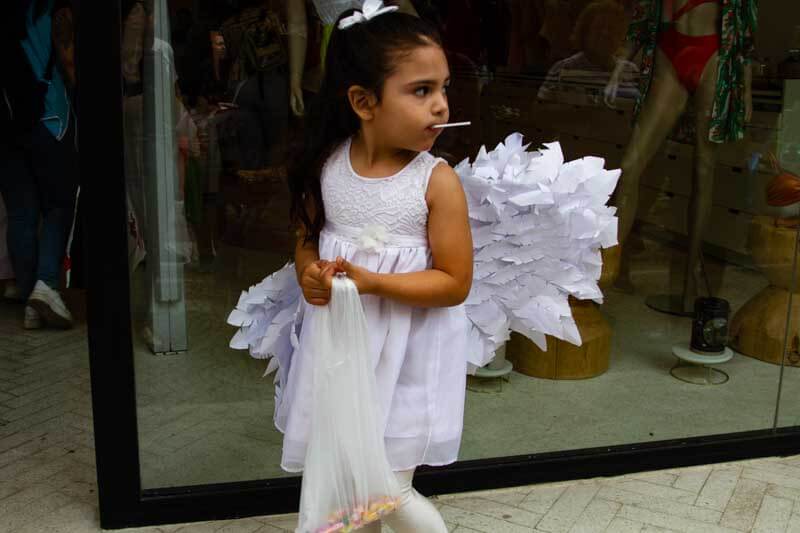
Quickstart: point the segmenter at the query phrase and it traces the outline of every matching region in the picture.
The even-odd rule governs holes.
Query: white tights
[[[400,508],[383,519],[394,533],[447,533],[447,528],[442,517],[436,508],[430,501],[415,490],[412,485],[414,470],[395,472],[401,489]],[[366,533],[381,533],[381,522],[375,522],[366,526],[359,531]]]

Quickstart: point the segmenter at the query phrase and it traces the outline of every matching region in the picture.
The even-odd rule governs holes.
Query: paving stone
[[[489,516],[476,512],[469,511],[446,504],[439,510],[445,521],[468,527],[480,531],[489,531],[499,533],[517,533],[530,532],[532,528],[518,525],[507,521]]]
[[[653,472],[647,472],[633,475],[631,478],[640,480],[659,485],[671,487],[673,486],[678,476],[674,473],[663,471],[655,471]]]
[[[455,498],[448,500],[445,505],[453,506],[466,511],[472,511],[506,521],[514,524],[531,528],[535,528],[543,516],[542,514],[534,513],[527,510],[483,498],[465,497],[461,498]]]
[[[712,467],[693,467],[679,473],[673,485],[674,488],[688,491],[696,493],[700,492],[705,484],[709,476],[712,471]]]
[[[722,512],[716,510],[699,507],[651,495],[628,491],[616,486],[608,486],[602,488],[597,497],[627,505],[631,505],[656,512],[664,513],[673,516],[715,524],[721,519]]]
[[[600,485],[575,485],[570,487],[562,494],[545,515],[537,526],[537,529],[554,533],[569,531],[578,518],[588,506],[600,490]]]
[[[792,513],[790,517],[786,531],[789,533],[800,533],[800,514],[796,514]]]
[[[610,524],[621,507],[619,503],[607,501],[600,499],[593,499],[570,529],[570,533],[592,533],[605,531]]]
[[[541,485],[533,488],[519,505],[523,508],[536,513],[544,514],[548,512],[552,506],[565,491],[570,486],[567,484],[557,484],[553,485]]]
[[[696,500],[695,505],[720,511],[725,509],[732,495],[738,481],[741,471],[741,467],[732,467],[734,468],[716,469],[711,472],[706,482]]]
[[[753,533],[777,533],[786,531],[790,522],[793,506],[793,501],[766,495],[763,500],[754,525],[752,529]]]
[[[660,513],[630,505],[623,505],[618,514],[619,517],[625,518],[636,522],[640,522],[646,525],[681,531],[689,533],[736,533],[736,529],[726,528],[704,522],[696,521],[671,515],[664,513]]]
[[[623,518],[615,517],[606,530],[609,533],[640,533],[644,527],[644,524]]]
[[[625,480],[614,484],[618,488],[632,492],[649,495],[660,498],[672,500],[682,503],[692,504],[697,497],[697,493],[678,489],[672,487],[639,480]]]
[[[741,478],[738,483],[721,519],[720,525],[744,531],[748,531],[752,528],[767,490],[767,483],[760,481],[756,481],[744,478]]]

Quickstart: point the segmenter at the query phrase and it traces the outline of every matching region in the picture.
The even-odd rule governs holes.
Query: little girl
[[[305,350],[317,307],[328,304],[333,273],[344,271],[359,289],[370,332],[369,345],[373,360],[388,459],[402,486],[402,506],[385,520],[395,532],[447,532],[444,522],[435,507],[411,487],[414,470],[418,465],[444,465],[456,461],[462,434],[468,324],[462,304],[471,289],[473,257],[467,205],[458,175],[443,161],[428,154],[449,114],[446,92],[450,75],[439,35],[430,24],[369,0],[364,12],[348,11],[339,18],[327,52],[325,77],[317,100],[309,112],[303,153],[294,159],[291,171],[292,215],[299,228],[296,250],[296,273],[305,301],[301,303],[303,322],[287,376],[277,396],[275,422],[284,435],[282,467],[295,473],[303,468],[310,423],[312,354]],[[379,522],[364,531],[381,531]]]

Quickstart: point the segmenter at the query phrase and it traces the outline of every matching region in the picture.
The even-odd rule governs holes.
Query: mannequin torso
[[[700,36],[719,33],[719,26],[720,4],[719,0],[669,0],[664,3],[662,17],[662,24],[672,25],[676,31],[688,36]]]
[[[698,87],[707,63],[719,48],[718,22],[719,10],[718,0],[688,0],[681,5],[669,1],[665,2],[662,23],[662,30],[659,35],[658,46],[671,63],[680,82],[690,93],[694,93]]]

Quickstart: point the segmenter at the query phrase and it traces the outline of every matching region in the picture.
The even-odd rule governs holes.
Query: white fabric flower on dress
[[[400,9],[396,6],[383,7],[383,0],[365,0],[361,11],[357,11],[350,16],[341,20],[339,24],[339,29],[346,29],[356,24],[368,21],[377,16]]]
[[[388,231],[384,226],[376,224],[365,226],[358,240],[359,248],[364,251],[372,253],[378,253],[382,251],[388,239]]]

